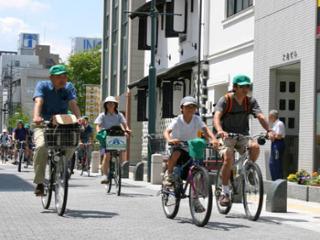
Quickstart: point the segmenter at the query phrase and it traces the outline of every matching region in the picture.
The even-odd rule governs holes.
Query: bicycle
[[[82,176],[84,171],[87,171],[88,178],[90,175],[90,163],[89,152],[91,144],[87,143],[84,143],[78,147],[83,149],[78,149],[78,156],[80,150],[82,154],[82,155],[80,159],[79,158],[79,163],[81,171],[80,175]]]
[[[41,197],[42,204],[44,209],[48,209],[50,206],[53,190],[55,193],[55,207],[58,215],[62,217],[66,209],[68,195],[69,167],[69,161],[66,157],[66,150],[70,148],[74,148],[78,145],[80,134],[80,129],[77,123],[61,125],[59,124],[54,126],[49,122],[45,122],[44,129],[45,143],[48,149],[48,158],[45,175],[44,186],[44,196]]]
[[[117,126],[113,127],[110,127],[112,128],[106,130],[107,134],[106,141],[106,150],[110,151],[111,156],[110,163],[110,167],[108,177],[109,182],[107,188],[107,193],[110,193],[112,188],[112,183],[114,180],[114,184],[116,188],[116,192],[117,196],[120,196],[121,192],[121,181],[122,175],[121,177],[122,172],[121,168],[120,155],[122,151],[126,151],[127,145],[127,139],[125,135],[125,131],[123,131],[121,127]]]
[[[25,159],[25,155],[26,141],[21,141],[17,140],[17,148],[18,154],[17,159],[18,157],[18,162],[17,166],[18,168],[18,172],[22,172],[21,171],[22,162],[26,160],[26,166],[28,166],[28,160]]]
[[[184,163],[178,163],[173,172],[173,184],[169,187],[162,184],[160,192],[162,201],[162,207],[167,218],[172,219],[176,217],[179,209],[181,199],[189,198],[189,207],[194,224],[200,227],[205,226],[208,222],[210,218],[212,209],[212,200],[213,196],[212,189],[207,169],[203,167],[203,159],[195,159],[190,157],[188,161]],[[188,142],[182,142],[177,146],[184,148],[189,146]],[[205,148],[213,148],[209,144]],[[188,188],[190,194],[186,194]],[[183,178],[183,173],[188,176],[184,177]],[[198,209],[202,207],[202,211]]]
[[[254,162],[249,159],[249,147],[246,147],[246,151],[239,158],[234,160],[233,166],[231,172],[230,179],[231,197],[231,203],[227,206],[221,206],[219,202],[219,198],[222,192],[221,168],[218,170],[215,181],[215,193],[216,203],[218,210],[220,214],[228,214],[232,208],[232,204],[237,196],[241,195],[244,208],[246,216],[249,220],[255,221],[259,218],[263,204],[263,197],[264,193],[263,184],[263,179],[261,171],[258,165]],[[266,141],[267,137],[265,134],[256,135],[255,137],[246,136],[239,134],[229,133],[229,138],[237,139],[242,138],[253,139],[257,139],[259,145],[264,145]]]

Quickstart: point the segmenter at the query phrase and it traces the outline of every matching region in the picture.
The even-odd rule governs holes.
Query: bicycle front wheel
[[[64,156],[59,162],[57,162],[55,172],[56,181],[55,188],[55,204],[58,215],[61,216],[64,214],[66,208],[68,193],[68,181],[69,177],[68,170],[68,162]]]
[[[19,161],[18,164],[18,172],[22,172],[21,171],[22,162],[24,158],[24,153],[20,151],[19,150],[18,161]]]
[[[190,181],[189,194],[189,205],[191,214],[194,224],[201,227],[206,225],[210,219],[212,208],[212,200],[213,196],[211,183],[210,183],[208,171],[204,168],[200,166],[196,166],[192,172],[192,180]]]
[[[245,166],[245,169],[242,181],[243,181],[242,187],[243,199],[243,203],[245,211],[247,218],[253,221],[255,221],[259,218],[261,211],[263,203],[263,196],[264,192],[263,185],[263,180],[260,168],[257,164],[252,162],[248,162]]]
[[[215,193],[216,205],[219,213],[225,215],[229,213],[232,207],[232,200],[228,206],[222,206],[220,203],[219,199],[222,193],[222,189],[221,168],[220,168],[217,173],[215,181]]]
[[[169,187],[162,185],[161,193],[162,205],[163,210],[167,218],[171,219],[175,218],[179,210],[182,188],[182,182],[181,182],[177,180],[173,183],[173,187]]]
[[[53,184],[53,171],[51,159],[49,159],[47,164],[46,167],[44,183],[44,196],[41,197],[41,201],[44,209],[48,209],[50,205],[52,196]]]
[[[117,158],[114,160],[116,161],[115,164],[115,169],[114,173],[115,173],[113,177],[114,177],[115,186],[116,188],[117,196],[120,196],[121,192],[121,171],[120,160],[121,159]]]

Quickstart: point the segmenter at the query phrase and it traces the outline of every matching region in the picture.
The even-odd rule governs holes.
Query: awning
[[[130,18],[133,19],[137,17],[143,16],[147,16],[145,15],[150,12],[151,8],[151,1],[149,1],[138,8],[129,15]],[[167,0],[156,0],[156,6],[158,9],[159,10],[162,8],[166,1]]]
[[[163,80],[165,79],[166,80],[175,79],[180,77],[183,76],[183,72],[185,72],[189,70],[191,71],[193,66],[195,66],[196,63],[197,62],[192,60],[187,62],[181,63],[178,64],[173,67],[157,73],[157,83],[159,83]],[[141,79],[132,83],[128,84],[128,88],[131,89],[135,87],[142,88],[148,88],[148,76],[146,76]]]

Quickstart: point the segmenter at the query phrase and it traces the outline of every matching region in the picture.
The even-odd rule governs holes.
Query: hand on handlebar
[[[43,117],[37,116],[33,118],[33,122],[37,125],[39,125],[45,120],[42,118]]]
[[[217,136],[218,137],[223,139],[224,141],[227,137],[228,139],[228,133],[222,130],[223,131],[218,131]]]
[[[210,143],[213,147],[213,148],[217,150],[219,148],[220,144],[220,142],[216,139],[214,139],[210,141]]]
[[[169,145],[178,145],[181,141],[178,139],[170,139],[168,142]]]

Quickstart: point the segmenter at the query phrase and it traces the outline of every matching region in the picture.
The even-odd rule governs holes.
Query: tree
[[[78,104],[80,108],[81,113],[84,114],[85,112],[85,84],[100,84],[101,64],[101,53],[99,48],[98,48],[84,52],[74,54],[69,57],[68,62],[69,62],[68,67],[68,76],[71,82],[74,84],[77,91],[77,98]]]
[[[17,107],[15,111],[16,112],[12,114],[9,118],[9,128],[10,130],[14,129],[17,125],[18,121],[21,120],[25,123],[29,123],[29,119],[30,119],[28,115],[22,111],[21,107]]]

